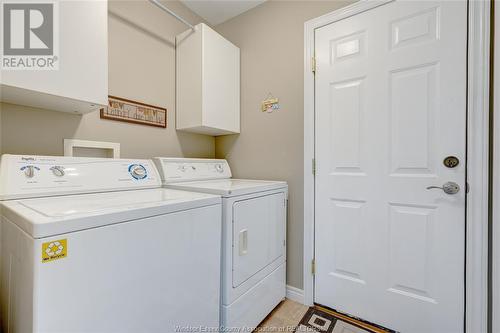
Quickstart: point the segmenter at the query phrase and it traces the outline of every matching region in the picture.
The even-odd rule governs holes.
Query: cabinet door
[[[207,26],[203,31],[203,65],[202,83],[203,95],[203,126],[210,128],[215,128],[219,129],[221,133],[240,133],[240,49],[234,45],[229,41]]]
[[[229,41],[205,24],[201,23],[196,25],[194,31],[190,29],[176,37],[176,129],[191,132],[215,136],[222,135],[240,133],[240,50]]]
[[[238,201],[233,204],[233,287],[237,287],[270,264],[284,256],[285,246],[285,218],[286,202],[284,193],[276,193],[246,200]]]
[[[37,107],[42,107],[71,112],[86,112],[99,107],[91,104],[107,105],[108,83],[108,44],[107,1],[57,1],[54,13],[54,26],[59,28],[54,30],[54,39],[58,41],[55,51],[57,55],[57,70],[4,70],[0,72],[2,79],[2,100],[12,103]],[[86,102],[89,110],[79,107],[77,102],[68,104],[68,100]],[[73,106],[80,109],[70,110],[64,109]]]

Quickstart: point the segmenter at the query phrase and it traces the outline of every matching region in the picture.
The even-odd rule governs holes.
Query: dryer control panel
[[[0,163],[0,200],[60,195],[87,193],[134,189],[161,187],[161,181],[153,162],[149,160],[111,159],[101,158],[60,157],[40,156],[11,155],[2,155]]]
[[[168,158],[158,157],[153,159],[160,173],[161,178],[164,184],[180,182],[195,181],[215,179],[222,179],[231,178],[231,170],[226,160],[222,159],[207,159],[185,158]]]

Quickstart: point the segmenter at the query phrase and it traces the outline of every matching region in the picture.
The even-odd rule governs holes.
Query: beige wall
[[[186,26],[146,1],[113,1],[109,2],[109,94],[168,108],[168,128],[164,129],[99,119],[99,113],[96,112],[81,116],[8,104],[0,104],[0,151],[4,153],[60,155],[63,153],[63,139],[68,138],[120,142],[123,157],[150,157],[159,155],[197,157],[213,157],[215,149],[213,137],[184,133],[175,131],[175,35],[186,30]],[[201,19],[177,1],[168,1],[167,6],[193,23],[199,23]]]
[[[120,142],[123,157],[149,157],[157,155],[211,157],[215,152],[216,156],[228,158],[236,177],[287,180],[290,187],[290,202],[288,232],[288,284],[302,289],[303,168],[303,22],[343,6],[348,2],[334,1],[269,1],[217,27],[218,31],[241,48],[241,119],[242,131],[240,135],[220,137],[215,140],[211,137],[184,133],[175,131],[174,35],[186,29],[183,25],[144,1],[112,1],[110,5],[109,24],[109,88],[110,94],[169,108],[169,128],[165,129],[101,120],[96,112],[81,117],[58,112],[42,110],[0,103],[0,151],[5,153],[62,155],[62,139],[71,138]],[[270,93],[280,98],[281,110],[270,114],[260,112],[260,102]],[[202,20],[176,1],[170,1],[166,4],[193,24]]]
[[[2,108],[3,110],[2,105],[0,102],[0,156],[2,152]]]
[[[216,157],[227,157],[235,176],[246,178],[281,179],[288,181],[290,190],[288,232],[288,267],[287,274],[288,284],[299,288],[303,286],[303,106],[303,84],[304,22],[348,4],[340,1],[269,1],[231,20],[216,27],[220,33],[241,48],[241,134],[216,138]],[[270,114],[260,112],[260,103],[269,93],[280,99],[281,110]]]

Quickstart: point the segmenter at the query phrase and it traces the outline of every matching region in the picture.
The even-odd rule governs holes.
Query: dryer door
[[[235,202],[233,205],[233,288],[237,287],[270,264],[277,260],[283,260],[285,255],[286,206],[285,192],[281,192],[262,196]]]

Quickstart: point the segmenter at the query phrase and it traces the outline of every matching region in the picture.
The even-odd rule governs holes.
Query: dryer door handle
[[[242,256],[247,254],[248,253],[247,248],[248,250],[248,230],[246,229],[242,229],[239,233],[239,256]]]

